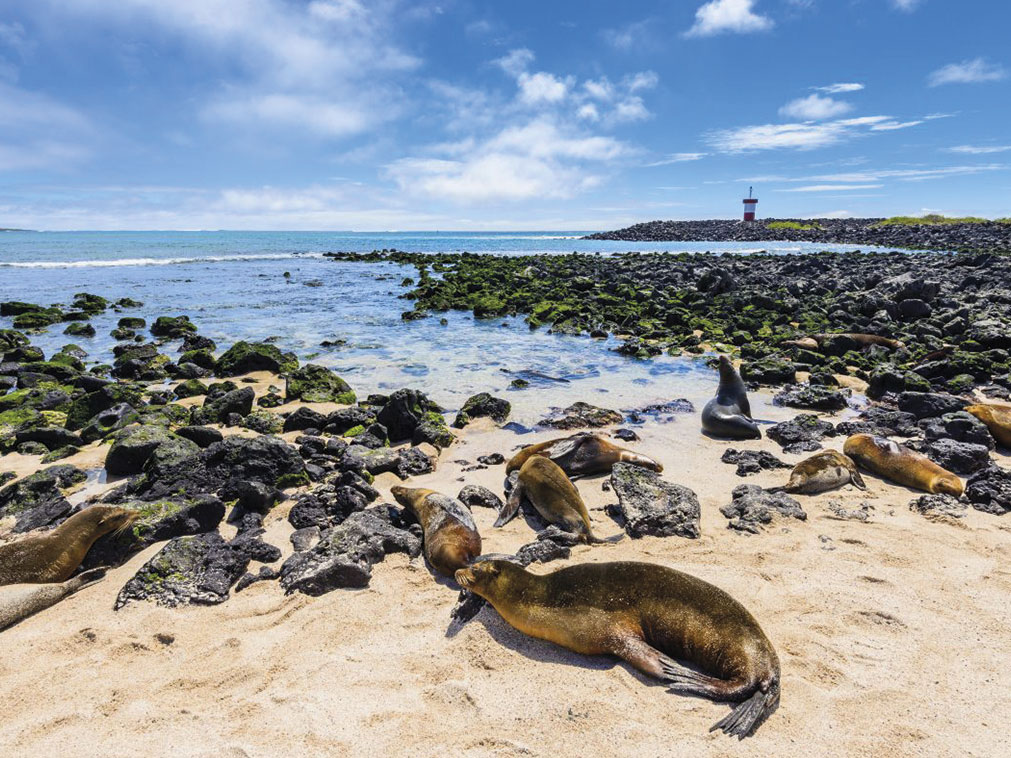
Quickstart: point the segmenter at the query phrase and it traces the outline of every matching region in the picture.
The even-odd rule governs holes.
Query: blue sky
[[[0,0],[0,225],[48,229],[599,229],[655,218],[736,217],[749,184],[755,186],[761,216],[788,217],[943,213],[1011,216],[1011,3],[986,0],[670,0],[666,2],[407,0]]]

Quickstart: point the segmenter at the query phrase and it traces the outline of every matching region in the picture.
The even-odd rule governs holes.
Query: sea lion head
[[[79,516],[95,527],[98,532],[105,534],[112,532],[121,532],[131,527],[140,517],[139,511],[115,506],[101,505],[94,505],[79,512]]]
[[[961,480],[957,476],[951,475],[937,476],[931,485],[930,490],[936,494],[948,494],[957,498],[961,497],[964,492],[964,486]]]
[[[432,491],[424,488],[413,488],[400,485],[395,485],[391,487],[390,491],[395,500],[401,505],[408,508],[412,508],[418,503],[427,495],[432,493]]]
[[[720,355],[718,368],[721,381],[734,381],[737,377],[737,373],[729,357],[725,355]]]
[[[518,571],[524,571],[521,567],[511,561],[502,559],[478,560],[467,568],[459,569],[455,574],[455,579],[460,586],[470,590],[487,599],[490,595],[500,596],[503,590],[508,586],[511,576]]]

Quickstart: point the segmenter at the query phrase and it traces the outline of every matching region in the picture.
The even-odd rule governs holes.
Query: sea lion
[[[404,487],[399,485],[391,487],[391,493],[400,504],[411,511],[423,528],[423,548],[426,559],[439,573],[452,578],[456,570],[466,566],[481,553],[481,538],[471,514],[465,505],[458,500],[429,489]]]
[[[488,600],[505,620],[520,631],[585,655],[610,654],[621,658],[645,674],[667,682],[674,692],[740,703],[712,728],[743,739],[778,705],[780,694],[780,667],[776,652],[753,616],[727,593],[693,576],[663,566],[637,562],[591,563],[570,566],[546,575],[536,575],[506,560],[485,560],[457,572],[457,583]],[[685,661],[695,668],[688,668],[674,659]]]
[[[1011,448],[1011,406],[994,404],[977,404],[968,406],[965,410],[974,416],[986,425],[994,439],[1004,447]]]
[[[102,579],[106,570],[101,568],[83,572],[62,583],[28,584],[13,584],[0,588],[0,630],[5,629],[36,613],[49,607],[71,594]]]
[[[506,467],[506,474],[520,469],[531,456],[541,456],[549,458],[561,467],[566,474],[571,477],[605,473],[609,473],[615,462],[627,462],[661,473],[664,467],[655,460],[616,445],[599,435],[586,432],[566,437],[555,439],[525,447],[510,459]]]
[[[866,486],[853,460],[848,456],[833,450],[824,450],[798,463],[792,470],[788,484],[782,488],[785,492],[807,494],[816,494],[851,484],[865,491]]]
[[[562,469],[549,458],[535,455],[528,458],[521,468],[515,485],[510,493],[507,501],[494,525],[498,527],[508,523],[516,514],[524,495],[547,522],[558,526],[563,530],[580,536],[583,541],[589,543],[604,542],[593,534],[587,509],[578,491]]]
[[[93,543],[106,534],[130,527],[139,516],[138,511],[107,505],[94,505],[72,515],[56,528],[50,531],[29,535],[21,539],[0,546],[0,585],[31,583],[61,583],[66,581],[80,565]]]
[[[814,350],[819,350],[823,343],[831,339],[844,338],[851,340],[861,349],[876,345],[895,350],[903,348],[905,344],[898,340],[871,334],[857,333],[821,333],[794,340],[784,341],[784,345],[800,347],[805,349]]]
[[[707,403],[702,412],[702,427],[704,431],[715,436],[736,439],[758,439],[762,437],[758,427],[753,421],[744,383],[727,356],[721,355],[719,361],[720,380],[716,396]]]
[[[857,434],[849,437],[844,444],[844,452],[859,465],[898,484],[936,494],[944,493],[959,497],[964,492],[964,485],[958,476],[935,463],[925,456],[886,438],[865,434]]]

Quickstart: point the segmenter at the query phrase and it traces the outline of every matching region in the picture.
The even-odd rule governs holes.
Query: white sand
[[[694,488],[703,504],[700,540],[648,538],[574,549],[571,562],[643,559],[686,570],[727,590],[753,612],[780,653],[783,678],[782,705],[754,736],[741,743],[707,729],[729,711],[727,705],[673,695],[617,660],[579,656],[511,630],[490,607],[451,637],[446,634],[457,591],[431,575],[424,562],[396,554],[375,567],[370,588],[311,597],[284,595],[277,583],[258,583],[219,606],[170,609],[139,603],[114,613],[113,602],[124,582],[160,548],[155,545],[94,586],[0,634],[0,686],[5,695],[0,740],[3,756],[597,756],[994,756],[1011,754],[1006,725],[1011,689],[1011,522],[970,510],[959,522],[933,522],[907,509],[914,493],[867,475],[869,493],[848,489],[800,499],[809,521],[777,520],[759,537],[732,533],[718,510],[738,483],[782,484],[788,472],[767,472],[742,480],[718,457],[727,446],[780,451],[772,442],[722,443],[699,436],[697,415],[642,429],[643,440],[630,446],[665,463],[664,478]],[[438,472],[411,481],[455,495],[465,481],[501,491],[503,466],[465,474],[456,461],[556,436],[540,434],[523,437],[476,427],[442,455]],[[486,552],[514,550],[535,536],[521,517],[497,531],[491,510],[476,508]],[[620,531],[601,509],[615,499],[598,477],[577,482],[602,537]],[[875,508],[870,523],[835,520],[826,506],[833,499],[852,507],[868,500]],[[268,538],[289,554],[288,502],[268,516]],[[759,399],[755,414],[780,421],[795,412],[771,408]],[[380,478],[387,501],[391,477]],[[566,561],[534,569],[552,571]]]

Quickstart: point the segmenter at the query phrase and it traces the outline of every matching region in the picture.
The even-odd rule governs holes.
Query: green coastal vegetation
[[[825,229],[818,223],[805,224],[793,221],[773,221],[765,225],[769,229],[787,229],[800,231],[823,230]]]
[[[927,214],[923,216],[894,216],[878,222],[875,226],[900,226],[941,225],[970,224],[981,224],[990,222],[987,218],[969,216],[963,217],[949,217],[939,214]],[[1008,223],[1011,219],[996,219],[995,221],[1002,223]]]

